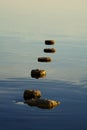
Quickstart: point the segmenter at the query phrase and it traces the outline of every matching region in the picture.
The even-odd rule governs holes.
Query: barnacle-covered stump
[[[45,51],[43,52],[48,53],[55,53],[57,51],[53,48],[47,48],[43,50]]]
[[[34,69],[36,70],[32,70],[31,73],[31,77],[34,78],[38,78],[36,79],[41,78],[47,77],[46,76],[46,71],[44,70]]]
[[[45,44],[48,45],[54,45],[55,43],[55,41],[53,40],[45,40]]]
[[[49,57],[39,57],[38,60],[38,62],[51,62],[53,60]]]
[[[41,97],[41,93],[40,90],[33,90],[29,89],[31,90],[25,90],[24,93],[23,97],[25,100],[29,100],[33,98],[36,99],[36,98],[40,98]]]
[[[52,100],[44,99],[29,99],[31,100],[26,100],[25,103],[31,106],[34,106],[45,109],[51,109],[61,104],[59,103],[61,102]]]

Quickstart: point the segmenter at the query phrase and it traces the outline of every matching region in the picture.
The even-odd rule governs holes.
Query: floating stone
[[[36,98],[40,98],[41,97],[41,93],[40,90],[25,90],[24,93],[23,97],[25,100],[29,100],[33,98],[36,99]]]
[[[34,78],[38,78],[36,79],[41,78],[47,77],[46,76],[46,71],[44,70],[34,69],[36,70],[32,70],[31,73],[31,77]]]
[[[43,52],[48,53],[55,53],[57,51],[53,48],[47,48],[43,50],[45,51]]]
[[[45,44],[47,45],[51,45],[55,44],[55,41],[53,40],[45,40]]]
[[[45,109],[51,109],[61,104],[60,103],[59,101],[50,100],[46,99],[42,99],[38,98],[40,99],[33,99],[27,100],[24,102],[31,106],[34,106]]]
[[[39,57],[38,60],[38,62],[51,62],[53,60],[49,57]]]

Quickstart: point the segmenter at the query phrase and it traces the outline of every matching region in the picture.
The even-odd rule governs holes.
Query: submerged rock
[[[46,76],[46,71],[44,70],[34,69],[36,70],[32,70],[31,73],[31,77],[34,78],[38,78],[36,79],[41,78],[47,77]]]
[[[38,60],[38,62],[51,62],[53,60],[49,57],[39,57]]]
[[[23,96],[24,99],[27,100],[34,98],[40,98],[41,97],[41,93],[40,90],[25,90]]]
[[[26,100],[25,103],[31,106],[35,106],[43,109],[51,109],[61,104],[59,103],[61,102],[52,100],[44,99],[29,99],[31,100]]]

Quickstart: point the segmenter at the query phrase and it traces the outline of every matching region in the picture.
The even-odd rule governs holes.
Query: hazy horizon
[[[0,33],[4,33],[21,32],[37,32],[38,34],[46,32],[50,33],[53,32],[61,34],[76,35],[80,36],[81,35],[86,38],[87,32],[87,10],[86,5],[87,7],[87,1],[85,0],[50,0],[43,0],[45,1],[37,0],[38,1],[30,0],[18,0],[12,1],[14,0],[10,0],[4,1],[6,0],[0,0]]]

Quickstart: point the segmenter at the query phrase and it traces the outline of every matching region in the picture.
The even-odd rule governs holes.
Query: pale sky
[[[49,30],[49,32],[51,32],[50,28],[56,33],[60,32],[61,34],[62,32],[66,33],[66,29],[67,29],[67,33],[79,34],[86,35],[87,33],[87,0],[0,0],[0,28],[3,32],[7,30],[8,31],[20,31],[20,32],[25,30],[26,31],[30,30],[31,31],[35,31],[39,29],[40,34],[42,32],[40,31],[45,31]]]
[[[69,13],[70,12],[82,13],[86,13],[87,11],[87,0],[0,0],[0,14],[9,13],[25,13],[23,14],[27,13],[25,14],[30,13],[53,13],[51,14],[56,13],[65,12],[65,11]]]

